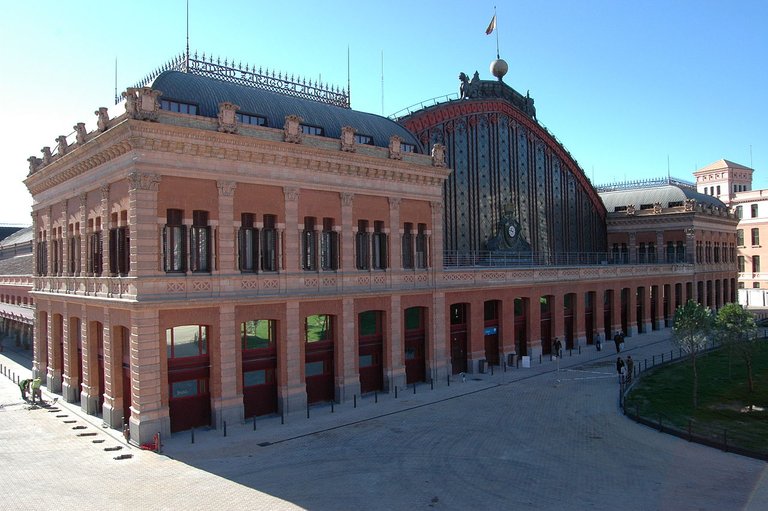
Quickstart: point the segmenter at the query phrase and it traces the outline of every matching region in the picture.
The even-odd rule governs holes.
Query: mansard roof
[[[629,205],[633,205],[639,209],[644,205],[652,205],[658,202],[664,208],[681,205],[688,199],[694,199],[697,203],[719,208],[726,209],[725,204],[716,197],[697,192],[695,188],[677,183],[673,184],[669,183],[643,187],[602,191],[599,194],[608,212],[614,212],[617,208],[622,208]]]
[[[751,168],[725,159],[721,159],[706,166],[696,171],[695,173],[717,170],[722,170],[728,168],[740,170],[754,170]]]
[[[388,147],[390,138],[394,135],[399,136],[405,143],[412,144],[418,153],[424,152],[419,140],[402,126],[385,117],[264,90],[179,71],[167,71],[160,74],[153,82],[152,88],[162,92],[161,100],[168,100],[197,105],[197,115],[217,118],[220,102],[230,102],[239,106],[239,113],[260,116],[267,119],[267,126],[274,128],[283,128],[287,115],[297,115],[302,118],[304,124],[323,128],[323,136],[331,138],[340,138],[342,126],[351,126],[358,134],[372,136],[374,146]]]

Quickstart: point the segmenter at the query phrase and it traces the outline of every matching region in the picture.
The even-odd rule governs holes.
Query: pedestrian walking
[[[621,356],[617,357],[616,366],[617,373],[619,378],[619,383],[623,383],[623,379],[625,368],[625,364]]]
[[[625,347],[625,334],[622,330],[620,333],[620,336],[619,349],[623,351]]]
[[[631,383],[633,376],[634,362],[631,356],[632,355],[628,355],[626,361],[626,375],[627,373],[626,381],[627,383]]]
[[[615,344],[616,352],[618,353],[620,352],[620,348],[621,338],[620,333],[617,331],[614,335],[613,340]]]
[[[597,352],[602,350],[602,342],[600,334],[598,333],[595,338],[595,344]]]
[[[554,350],[555,356],[559,357],[557,358],[562,358],[562,344],[558,337],[555,337],[554,346]]]

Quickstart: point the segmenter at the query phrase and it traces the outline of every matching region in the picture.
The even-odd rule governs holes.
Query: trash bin
[[[486,369],[486,361],[485,359],[482,359],[478,360],[478,372],[481,373],[485,373]]]

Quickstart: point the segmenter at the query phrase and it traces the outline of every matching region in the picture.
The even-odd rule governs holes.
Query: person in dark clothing
[[[626,381],[627,383],[631,383],[633,375],[634,363],[633,359],[632,359],[631,355],[628,355],[626,361]]]
[[[616,352],[619,353],[620,351],[621,336],[620,336],[619,332],[616,332],[613,338],[615,344]]]
[[[624,372],[625,368],[625,364],[621,357],[617,357],[616,365],[616,369],[619,377],[619,382],[622,383],[623,381]]]
[[[560,358],[562,358],[562,344],[558,337],[555,337],[554,346],[554,355]]]
[[[22,379],[24,380],[20,380],[18,384],[21,392],[22,397],[26,402],[27,398],[27,393],[30,389],[29,388],[32,379]]]
[[[602,342],[600,334],[598,332],[595,337],[595,346],[597,351],[601,351],[602,349]]]

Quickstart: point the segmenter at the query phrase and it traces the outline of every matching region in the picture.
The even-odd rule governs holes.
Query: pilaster
[[[129,193],[128,220],[131,246],[130,255],[130,276],[158,274],[162,265],[157,255],[158,237],[157,219],[158,215],[157,206],[159,185],[161,180],[160,175],[149,173],[134,172],[129,175]],[[103,234],[102,241],[107,237]],[[105,228],[102,222],[103,233]],[[162,258],[162,253],[158,256]]]
[[[341,336],[336,338],[336,346],[338,366],[342,368],[341,374],[335,373],[335,400],[342,403],[349,400],[351,396],[360,394],[360,383],[358,363],[358,345],[355,333],[356,315],[353,298],[345,297],[342,301],[342,315],[339,319]]]
[[[384,353],[385,377],[384,388],[391,392],[393,391],[395,386],[402,387],[406,385],[406,378],[404,361],[403,316],[401,308],[401,295],[392,293],[390,296],[390,306],[388,336],[389,346],[385,340]]]
[[[238,391],[238,380],[241,374],[238,370],[237,358],[241,351],[238,341],[238,327],[235,321],[235,307],[231,304],[222,304],[219,308],[219,337],[218,342],[212,339],[211,350],[215,352],[215,358],[219,361],[217,370],[212,371],[212,385],[212,405],[213,423],[218,427],[225,421],[231,424],[241,422],[244,417],[243,398],[242,393]]]

